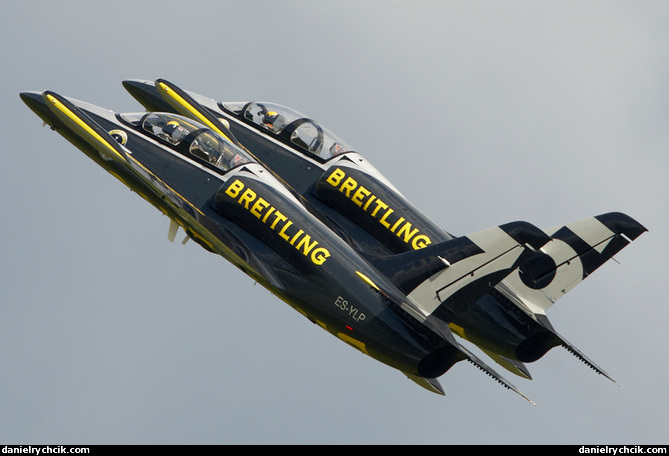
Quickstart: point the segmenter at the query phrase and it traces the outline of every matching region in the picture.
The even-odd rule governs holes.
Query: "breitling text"
[[[336,188],[356,205],[360,207],[385,228],[416,250],[423,248],[432,243],[430,239],[426,234],[419,234],[419,229],[413,227],[411,223],[401,216],[391,215],[396,211],[351,177],[347,177],[345,172],[339,168],[335,168],[325,181]]]
[[[320,244],[302,229],[295,230],[296,226],[295,223],[273,206],[268,201],[261,197],[253,190],[245,186],[241,181],[237,179],[229,185],[225,192],[230,197],[277,233],[277,235],[300,252],[311,261],[314,265],[321,265],[330,257],[330,253],[328,249],[324,247],[316,247]]]

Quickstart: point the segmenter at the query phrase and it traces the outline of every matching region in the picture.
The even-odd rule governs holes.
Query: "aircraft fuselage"
[[[208,250],[220,254],[312,321],[347,343],[372,357],[404,372],[434,375],[443,373],[421,367],[421,363],[427,356],[448,345],[435,334],[414,324],[387,300],[374,286],[395,291],[394,285],[376,271],[346,243],[306,209],[294,194],[281,185],[261,164],[248,163],[223,173],[209,168],[157,138],[147,138],[138,124],[124,120],[123,116],[81,102],[76,106],[106,131],[122,130],[128,136],[124,145],[138,169],[145,173],[145,179],[139,178],[124,165],[105,158],[46,107],[40,94],[21,94],[26,103],[47,123],[97,163],[180,225],[189,236]]]

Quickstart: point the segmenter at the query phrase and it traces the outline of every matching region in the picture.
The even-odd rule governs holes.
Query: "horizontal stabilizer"
[[[541,248],[541,253],[532,257],[506,278],[500,288],[520,300],[525,307],[534,313],[543,313],[559,299],[646,230],[643,226],[627,215],[620,213],[608,213],[545,231],[551,236],[551,240]]]
[[[514,222],[450,240],[442,243],[428,246],[422,249],[393,256],[372,258],[371,262],[408,296],[414,305],[419,308],[425,316],[431,315],[442,303],[457,301],[475,301],[486,293],[513,270],[525,261],[550,239],[543,231],[526,222]]]

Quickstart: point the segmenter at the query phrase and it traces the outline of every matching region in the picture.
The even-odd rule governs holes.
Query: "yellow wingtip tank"
[[[76,132],[97,150],[106,158],[122,163],[126,162],[124,156],[119,150],[120,146],[108,133],[101,130],[97,125],[78,109],[62,97],[53,92],[45,91],[42,96],[49,107],[59,119],[64,122],[66,126]]]
[[[164,79],[156,79],[155,84],[156,88],[163,98],[175,109],[181,114],[199,121],[223,136],[228,140],[236,144],[238,143],[229,130],[217,120],[212,119],[212,117],[198,108],[197,104],[191,100],[185,93],[180,93],[180,90]]]

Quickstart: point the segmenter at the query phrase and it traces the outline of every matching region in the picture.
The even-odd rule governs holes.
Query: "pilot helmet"
[[[174,131],[179,127],[179,123],[175,120],[172,120],[168,122],[164,128],[165,131],[167,132]]]
[[[277,112],[273,111],[269,111],[265,114],[264,118],[264,122],[269,124],[273,124],[279,116]]]

